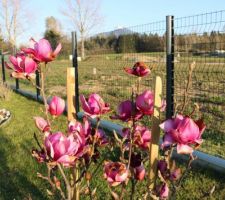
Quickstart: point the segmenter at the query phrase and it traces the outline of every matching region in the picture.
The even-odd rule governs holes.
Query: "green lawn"
[[[33,134],[36,129],[34,125],[32,117],[40,114],[40,109],[38,108],[43,106],[38,103],[33,101],[12,92],[8,94],[9,96],[7,101],[0,99],[0,108],[5,108],[11,111],[12,115],[10,122],[0,129],[0,199],[5,200],[10,200],[14,199],[16,200],[27,199],[31,196],[33,200],[48,199],[54,199],[47,196],[46,188],[47,184],[36,177],[36,172],[44,173],[45,169],[42,164],[38,164],[31,156],[31,148],[37,146],[33,138]],[[211,199],[225,199],[225,186],[224,188],[225,177],[223,174],[219,174],[213,171],[200,169],[197,168],[196,171],[191,173],[189,177],[183,184],[183,191],[178,192],[177,199],[210,199],[208,198],[202,198],[215,184],[216,190]],[[100,167],[96,177],[91,184],[92,188],[97,187],[98,199],[110,199],[109,193],[106,182],[102,180],[102,167]],[[66,117],[62,116],[54,124],[60,129],[58,130],[65,131]],[[144,192],[144,188],[139,185],[137,192],[141,193]],[[112,154],[106,153],[108,158],[113,156]],[[82,199],[86,199],[83,196]]]

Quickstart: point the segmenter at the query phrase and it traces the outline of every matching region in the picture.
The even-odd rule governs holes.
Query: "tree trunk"
[[[84,42],[84,38],[85,37],[81,36],[81,55],[82,61],[85,57],[85,53]]]

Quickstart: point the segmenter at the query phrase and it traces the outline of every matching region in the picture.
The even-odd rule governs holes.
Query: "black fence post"
[[[173,116],[174,112],[174,16],[166,16],[166,75],[166,99],[167,104],[166,113],[166,118],[170,118]]]
[[[36,70],[36,88],[37,86],[36,91],[36,95],[38,101],[40,94],[40,79],[39,72],[40,71]]]
[[[19,88],[19,79],[15,79],[16,85],[16,90],[20,89]],[[15,45],[13,48],[13,53],[16,54],[17,54],[17,50]]]
[[[78,78],[78,68],[77,53],[77,37],[76,32],[72,32],[72,49],[73,61],[72,59],[74,70],[75,68],[75,104],[76,102],[75,106],[76,112],[79,112],[79,87],[78,83],[79,85]]]
[[[2,78],[4,84],[6,80],[5,73],[5,65],[4,56],[3,52],[0,52],[1,53],[1,57],[2,69]]]
[[[16,90],[20,89],[19,88],[19,79],[16,79]]]

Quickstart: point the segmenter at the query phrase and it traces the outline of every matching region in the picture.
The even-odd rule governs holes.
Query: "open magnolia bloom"
[[[21,50],[27,54],[32,55],[34,60],[38,62],[43,62],[47,63],[54,60],[60,51],[62,47],[60,43],[53,52],[51,45],[48,40],[44,39],[45,38],[41,39],[37,42],[32,38],[30,40],[33,44],[33,48],[22,48]]]
[[[120,162],[116,162],[106,161],[104,164],[104,177],[108,182],[110,186],[116,186],[122,183],[123,182],[125,182],[128,177],[128,171],[126,165]]]
[[[80,99],[82,108],[84,110],[85,114],[91,117],[92,118],[94,118],[101,115],[106,113],[110,111],[110,108],[108,104],[104,102],[102,98],[97,94],[93,93],[95,94],[91,94],[87,100],[84,96],[85,95],[80,95]]]
[[[146,66],[144,62],[137,62],[132,68],[126,67],[123,69],[129,74],[131,74],[136,76],[141,77],[147,76],[150,72],[150,70],[147,65]]]
[[[75,138],[73,134],[70,134],[67,138],[64,134],[60,132],[56,132],[56,133],[48,135],[45,140],[45,146],[48,154],[53,161],[60,163],[67,167],[72,166],[75,164],[76,159],[80,158],[83,154],[84,146],[85,146],[85,142],[83,137],[81,137],[77,134]]]
[[[133,117],[136,120],[140,119],[143,115],[138,109],[137,111],[136,105],[131,102],[133,101],[127,100],[122,102],[121,102],[117,109],[117,114],[113,116],[110,116],[111,119],[119,119],[123,121],[127,121],[132,120]]]
[[[15,55],[17,56],[11,56],[9,57],[10,61],[11,62],[13,66],[9,65],[10,64],[6,63],[6,67],[12,70],[14,71],[11,74],[12,77],[22,79],[34,79],[35,77],[35,71],[36,71],[38,66],[36,62],[31,58],[22,53],[19,53]]]
[[[202,120],[194,121],[189,117],[187,116],[185,117],[181,115],[177,115],[175,118],[169,119],[160,124],[160,128],[165,132],[165,134],[163,138],[163,142],[162,147],[167,147],[173,144],[177,144],[177,152],[180,154],[189,154],[193,152],[193,148],[192,145],[199,146],[202,142],[201,136],[204,131],[206,127]]]
[[[137,96],[136,100],[136,104],[137,108],[141,112],[146,115],[152,115],[154,110],[154,95],[152,91],[148,90],[145,91],[141,94]]]

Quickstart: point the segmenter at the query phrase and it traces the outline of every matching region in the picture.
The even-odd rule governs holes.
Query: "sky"
[[[144,24],[156,21],[164,20],[166,15],[173,15],[176,17],[180,17],[198,14],[215,11],[219,11],[225,9],[225,0],[101,0],[101,6],[100,11],[104,19],[104,21],[98,29],[94,31],[95,33],[100,32],[104,32],[113,30],[119,27],[127,27],[142,24]],[[33,18],[33,20],[26,31],[19,39],[19,43],[26,43],[31,36],[38,39],[42,37],[45,30],[45,21],[46,17],[50,16],[54,16],[62,23],[63,27],[63,31],[69,33],[70,31],[68,23],[65,18],[60,11],[64,4],[64,0],[29,0],[28,3],[27,8],[31,14],[31,18]]]

